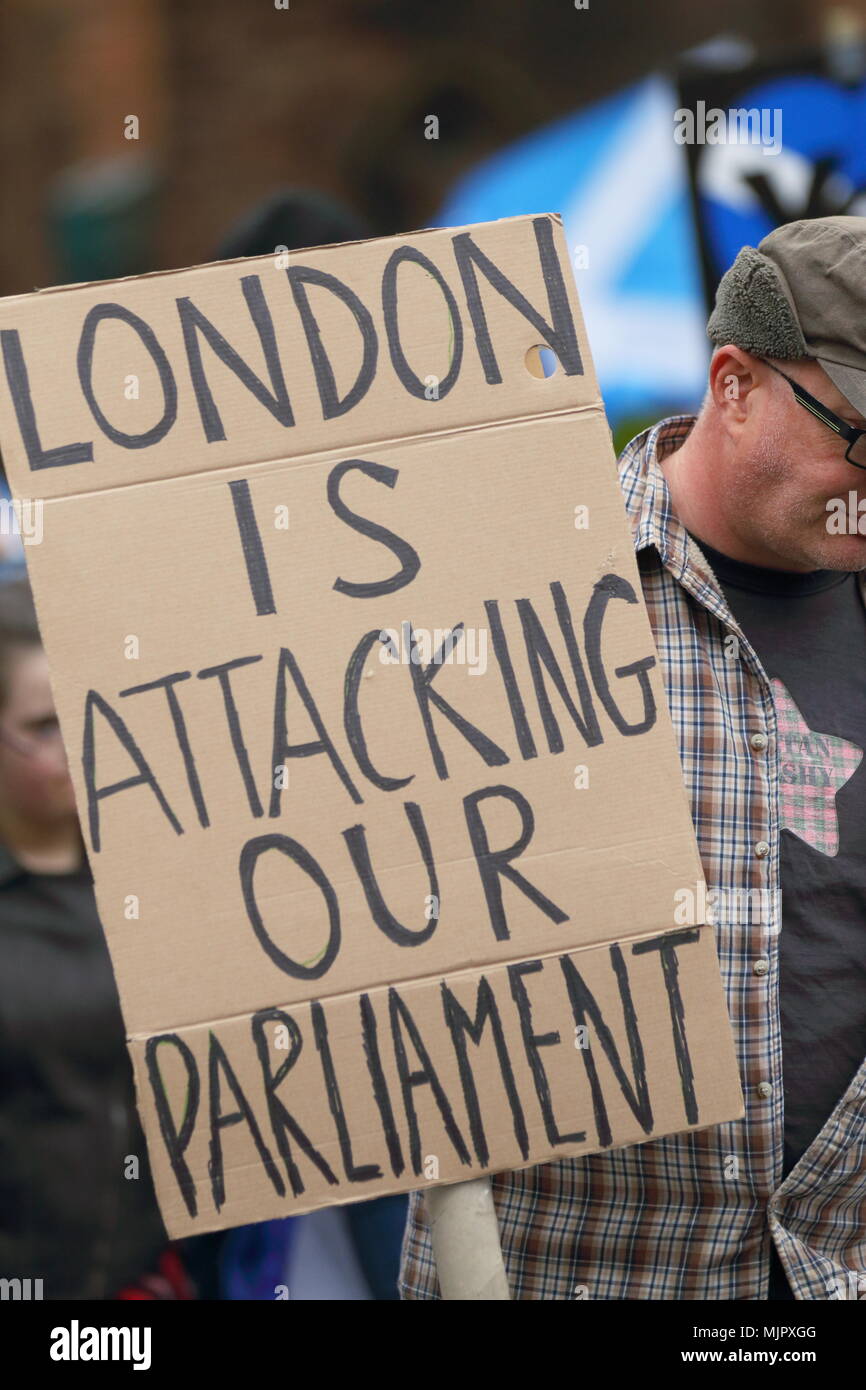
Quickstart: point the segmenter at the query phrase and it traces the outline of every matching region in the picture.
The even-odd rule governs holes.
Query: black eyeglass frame
[[[859,463],[850,457],[850,452],[859,439],[866,434],[866,428],[862,429],[852,426],[820,402],[803,387],[766,359],[758,359],[785,379],[791,387],[796,400],[820,420],[848,442],[845,458],[854,467],[866,471],[866,463]]]

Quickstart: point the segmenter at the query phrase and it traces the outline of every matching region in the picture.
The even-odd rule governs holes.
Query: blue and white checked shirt
[[[866,1296],[866,1058],[825,1124],[783,1182],[783,1088],[779,996],[780,836],[777,716],[768,675],[735,619],[704,555],[674,513],[660,460],[684,441],[695,417],[670,417],[634,439],[621,454],[619,470],[648,612],[654,634],[708,889],[720,890],[713,921],[746,1104],[745,1119],[657,1141],[496,1175],[492,1183],[513,1299],[689,1300],[762,1300],[768,1295],[771,1240],[775,1243],[796,1299],[823,1300]],[[405,1299],[440,1298],[422,1193],[411,1194],[399,1287]],[[760,922],[736,908],[753,889],[762,889]],[[866,605],[866,571],[858,582]]]

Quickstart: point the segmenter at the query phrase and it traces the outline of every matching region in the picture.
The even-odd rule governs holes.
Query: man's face
[[[856,571],[866,569],[866,471],[854,467],[845,457],[847,443],[797,401],[789,384],[768,366],[754,358],[757,384],[752,391],[747,418],[738,438],[729,497],[739,535],[779,555],[781,567]],[[837,389],[817,361],[778,362],[781,369],[831,411],[856,428],[866,428],[866,421]],[[827,503],[843,502],[845,533],[835,534],[839,524]],[[864,502],[862,514],[856,510],[859,502]],[[857,494],[849,511],[852,490]],[[862,517],[862,535],[856,530]]]
[[[49,827],[75,813],[74,793],[53,702],[47,658],[41,646],[30,644],[11,651],[8,675],[8,697],[0,712],[0,807],[15,817]]]

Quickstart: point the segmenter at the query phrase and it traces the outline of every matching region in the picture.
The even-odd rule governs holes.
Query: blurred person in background
[[[157,1205],[138,1116],[117,991],[94,892],[31,593],[25,578],[0,582],[0,1273],[4,1278],[40,1280],[44,1299],[194,1298],[176,1251],[170,1247]]]

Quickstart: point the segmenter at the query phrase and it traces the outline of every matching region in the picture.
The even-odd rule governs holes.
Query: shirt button
[[[768,746],[768,737],[762,733],[754,733],[749,740],[752,748],[757,751],[763,751]]]
[[[773,1092],[773,1086],[768,1082],[762,1082],[757,1085],[756,1089],[757,1095],[761,1098],[769,1098]]]
[[[769,969],[769,960],[766,958],[758,958],[753,965],[753,972],[755,975],[762,976],[767,974]]]
[[[770,852],[770,844],[764,840],[760,840],[755,844],[754,849],[755,855],[760,858],[765,858]]]

